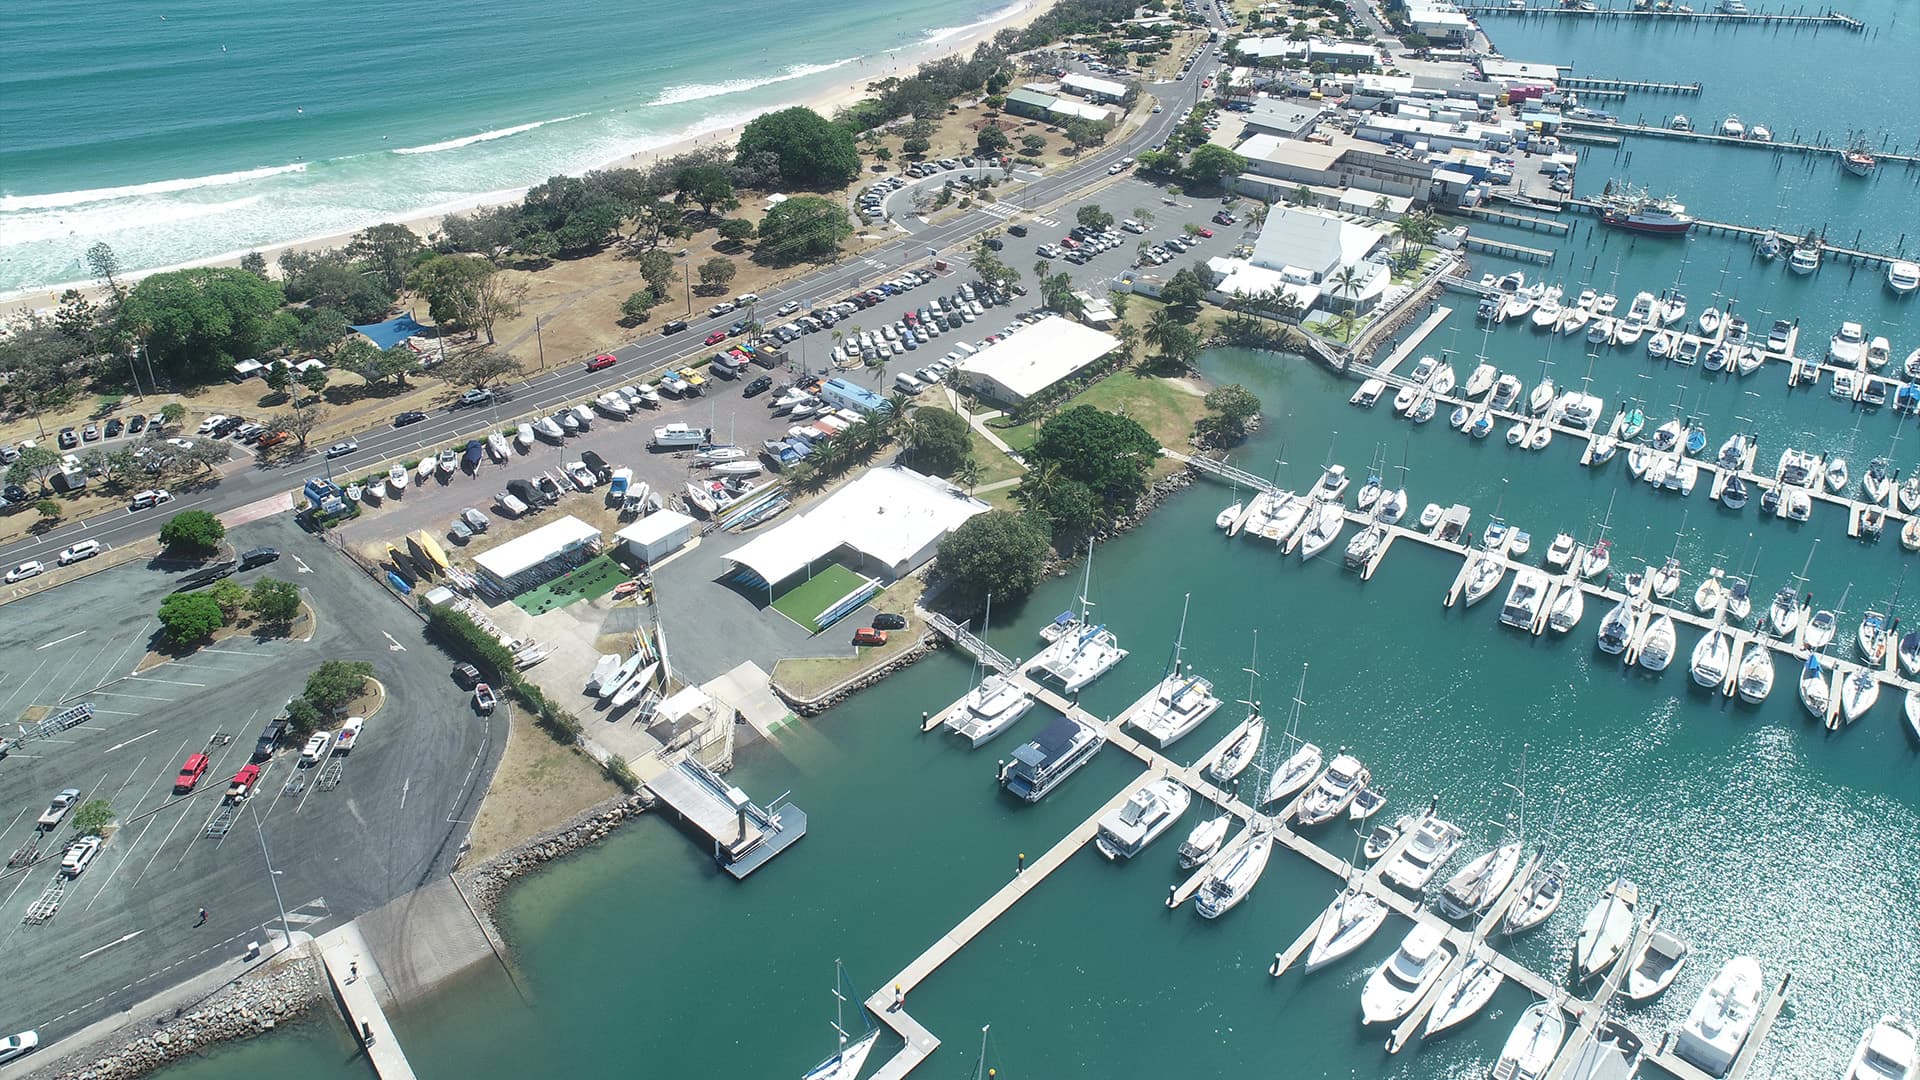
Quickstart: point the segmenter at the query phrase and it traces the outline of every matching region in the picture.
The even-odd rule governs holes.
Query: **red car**
[[[617,358],[611,354],[600,354],[586,363],[585,370],[589,372],[601,370],[610,367],[615,363]]]
[[[1198,235],[1204,238],[1212,238],[1214,234],[1213,230],[1203,227],[1198,230]]]
[[[704,344],[708,346],[716,345],[727,340],[728,334],[722,330],[716,330],[709,334],[704,340]]]
[[[887,632],[869,627],[863,627],[856,630],[852,639],[854,645],[884,645],[887,641]]]
[[[185,794],[191,792],[203,774],[208,770],[210,762],[205,753],[194,753],[185,760],[174,785],[174,794]]]

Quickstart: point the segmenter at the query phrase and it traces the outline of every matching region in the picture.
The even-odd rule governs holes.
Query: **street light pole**
[[[544,350],[543,341],[541,333],[542,324],[542,320],[540,316],[536,316],[535,331],[536,329],[536,341],[539,352],[539,368],[544,371]]]
[[[256,806],[252,803],[251,792],[248,797],[250,810],[255,821],[257,835],[259,839],[280,917],[283,940],[283,949],[291,945],[291,928],[287,920],[286,913],[277,882],[277,877],[282,872],[272,867],[270,853],[266,842]]]

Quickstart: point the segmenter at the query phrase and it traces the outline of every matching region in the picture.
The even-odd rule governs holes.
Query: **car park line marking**
[[[33,679],[47,662],[44,658],[8,696],[0,705],[0,710],[4,710],[14,699]]]
[[[127,716],[137,716],[142,714],[136,712],[124,710],[117,710],[101,708],[96,706],[93,710],[96,714],[101,714]]]
[[[67,636],[46,643],[36,647],[36,651],[43,650],[63,643],[83,635],[89,631],[83,629]]]
[[[204,688],[207,684],[194,682],[154,678],[147,676],[131,676],[128,681],[155,682],[172,685],[178,685],[199,688]]]
[[[84,696],[103,696],[170,703],[179,699],[171,697],[166,697],[147,694],[134,694],[96,690]]]
[[[125,942],[132,940],[145,932],[144,928],[129,933],[115,940],[80,955],[75,960],[84,960],[89,958]],[[130,984],[120,989],[123,991],[129,989],[134,984]]]
[[[102,753],[109,753],[129,745],[156,733],[160,730],[156,728],[127,740],[109,747],[102,751]]]

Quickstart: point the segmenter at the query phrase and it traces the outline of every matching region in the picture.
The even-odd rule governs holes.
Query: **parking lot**
[[[6,606],[0,637],[0,714],[11,737],[27,709],[91,703],[93,718],[50,736],[26,740],[0,761],[0,850],[38,852],[0,875],[0,1030],[35,1028],[49,1041],[231,956],[280,928],[282,906],[293,930],[323,930],[448,871],[504,742],[504,722],[475,715],[440,652],[422,641],[420,622],[284,514],[238,528],[228,537],[238,550],[266,544],[282,551],[280,560],[236,575],[243,585],[265,574],[297,583],[318,618],[310,641],[236,636],[135,673],[154,642],[156,606],[179,585],[178,575],[135,563],[106,570]],[[256,738],[322,659],[370,660],[387,695],[350,755],[302,768],[291,737],[263,762],[253,796],[222,814],[229,782],[254,754]],[[75,878],[58,874],[62,852],[76,837],[69,820],[44,833],[34,823],[57,793],[69,787],[111,804],[116,822],[100,855]],[[175,780],[189,754],[207,753],[210,765],[191,794],[174,794]],[[56,900],[57,910],[42,922],[27,922]]]

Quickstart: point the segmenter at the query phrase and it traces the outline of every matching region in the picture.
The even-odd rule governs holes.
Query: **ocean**
[[[714,1],[699,4],[570,0],[536,4],[501,0],[406,9],[359,0],[321,5],[261,5],[219,0],[179,6],[109,0],[86,7],[38,3],[13,8],[0,47],[0,130],[5,132],[5,169],[0,171],[0,296],[85,279],[84,250],[104,240],[129,269],[150,269],[328,235],[499,199],[560,173],[576,173],[667,143],[729,127],[761,111],[819,97],[916,62],[941,43],[1027,7],[1011,0],[834,0],[822,3]]]
[[[1653,677],[1596,650],[1597,608],[1567,637],[1526,638],[1497,624],[1497,599],[1465,611],[1441,605],[1459,559],[1398,543],[1370,582],[1340,569],[1338,546],[1311,564],[1217,532],[1213,516],[1242,493],[1206,480],[1095,554],[1091,595],[1132,656],[1082,696],[1095,713],[1112,716],[1159,678],[1188,592],[1187,659],[1228,698],[1241,697],[1256,630],[1267,717],[1279,721],[1306,665],[1302,734],[1366,760],[1394,816],[1437,800],[1471,835],[1456,864],[1490,847],[1524,756],[1528,831],[1572,867],[1566,905],[1511,953],[1550,977],[1564,972],[1580,919],[1613,877],[1628,875],[1695,951],[1672,991],[1623,1018],[1655,1041],[1675,1026],[1728,957],[1754,955],[1771,982],[1792,971],[1794,993],[1749,1076],[1762,1080],[1839,1076],[1861,1032],[1885,1012],[1920,1013],[1920,757],[1892,692],[1849,730],[1828,734],[1798,704],[1792,664],[1778,659],[1772,699],[1753,708],[1696,689],[1685,666],[1698,632],[1682,629],[1675,665]],[[916,729],[919,718],[965,691],[970,666],[944,652],[741,755],[731,779],[761,799],[789,790],[811,818],[808,838],[743,884],[720,874],[700,845],[662,820],[644,819],[520,884],[502,904],[516,979],[486,968],[396,1016],[396,1029],[422,1078],[530,1073],[797,1076],[830,1050],[834,960],[871,993],[1011,877],[1020,854],[1036,855],[1139,774],[1131,759],[1108,749],[1038,806],[1016,805],[995,787],[993,765],[1046,723],[1042,708],[977,753]],[[1273,981],[1265,967],[1334,895],[1336,881],[1302,859],[1279,852],[1249,900],[1217,923],[1163,908],[1178,841],[1201,809],[1129,865],[1083,850],[911,995],[909,1009],[945,1042],[916,1076],[971,1076],[984,1024],[1000,1077],[1276,1076],[1463,1080],[1485,1076],[1528,995],[1508,984],[1479,1018],[1391,1057],[1359,1019],[1359,987],[1407,930],[1397,918],[1345,964]],[[1621,460],[1584,470],[1570,439],[1533,454],[1346,405],[1354,385],[1295,358],[1219,349],[1201,359],[1209,380],[1247,384],[1265,402],[1265,426],[1232,460],[1297,489],[1331,458],[1362,476],[1376,459],[1409,489],[1412,504],[1464,502],[1532,532],[1536,554],[1562,529],[1584,539],[1606,524],[1618,567],[1677,556],[1689,591],[1711,567],[1749,568],[1759,603],[1801,571],[1848,636],[1870,603],[1920,621],[1920,586],[1895,538],[1857,544],[1831,506],[1795,526],[1631,483]],[[1920,48],[1913,21],[1895,0],[1866,0],[1850,8],[1868,34],[1679,29],[1489,18],[1502,52],[1622,77],[1705,80],[1709,93],[1677,107],[1716,123],[1729,110],[1775,128],[1898,130],[1904,96],[1886,91]],[[1603,351],[1510,325],[1482,336],[1470,305],[1453,296],[1454,314],[1421,351],[1447,353],[1463,377],[1480,354],[1532,384],[1541,371],[1617,402],[1639,396],[1657,422],[1678,413],[1704,417],[1711,444],[1751,426],[1768,462],[1786,445],[1892,459],[1904,475],[1920,464],[1920,439],[1888,409],[1861,412],[1819,390],[1788,392],[1778,365],[1743,381],[1649,362],[1643,349]],[[1773,317],[1800,318],[1813,355],[1843,318],[1893,338],[1896,359],[1920,343],[1920,318],[1870,271],[1833,263],[1811,278],[1795,278],[1732,238],[1634,239],[1582,226],[1551,267],[1524,266],[1530,278],[1632,293],[1682,282],[1696,312],[1720,293],[1763,329]],[[1678,196],[1702,216],[1752,222],[1783,211],[1883,250],[1919,233],[1910,172],[1888,167],[1868,182],[1761,152],[1638,141],[1619,153],[1592,151],[1580,175],[1584,194],[1614,171]],[[168,1080],[272,1074],[295,1080],[350,1080],[367,1072],[331,1015],[167,1070]],[[1079,567],[1021,604],[997,605],[989,639],[1008,655],[1032,656],[1039,627],[1073,601]],[[1240,719],[1231,703],[1173,750],[1191,761]],[[1810,95],[1820,79],[1845,82],[1845,105]],[[1356,838],[1334,827],[1320,841],[1344,856]],[[1506,265],[1476,255],[1475,273]]]

